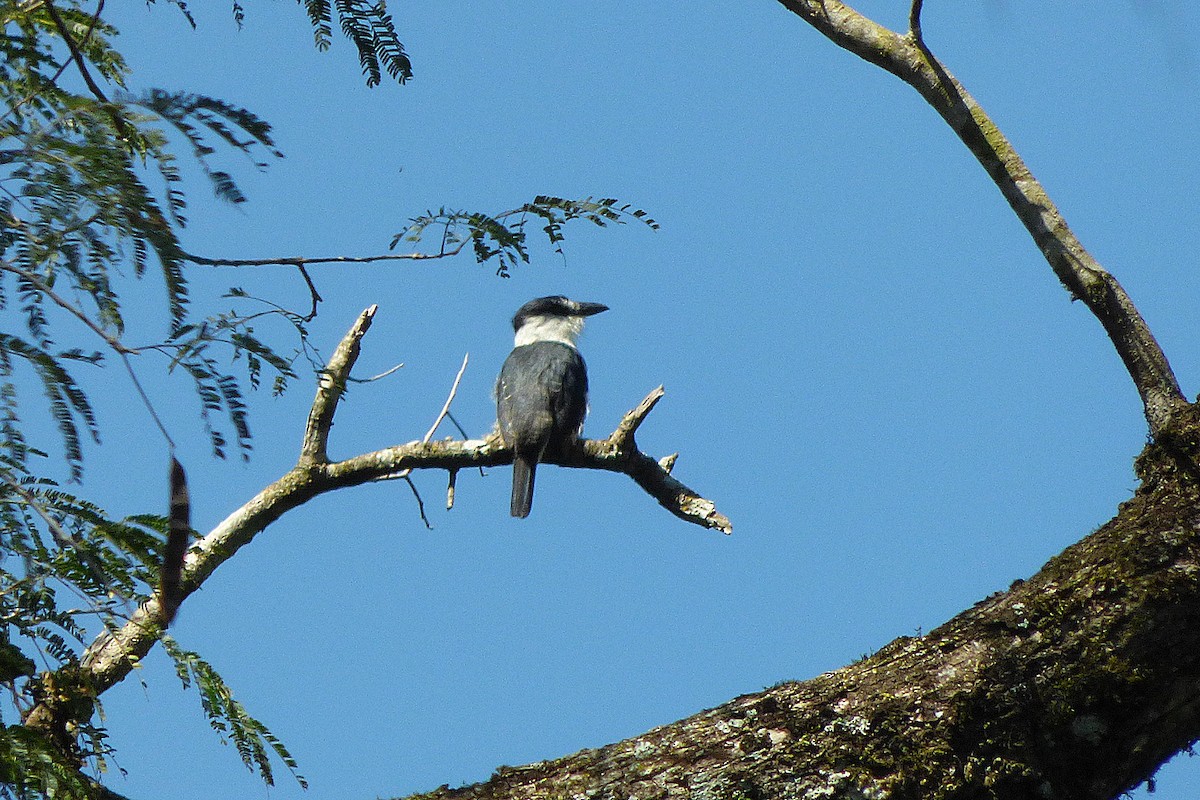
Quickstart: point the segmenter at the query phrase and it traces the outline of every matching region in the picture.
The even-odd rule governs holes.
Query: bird
[[[574,301],[560,295],[532,299],[520,307],[513,318],[514,347],[502,366],[496,385],[497,414],[500,433],[505,444],[513,449],[513,479],[510,515],[520,518],[528,517],[532,504],[536,466],[546,455],[561,452],[578,438],[587,412],[588,379],[586,365],[576,346],[576,341],[583,328],[585,318],[609,309],[600,303]]]

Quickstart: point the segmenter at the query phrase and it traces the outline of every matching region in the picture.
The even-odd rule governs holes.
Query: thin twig
[[[348,382],[357,383],[370,383],[381,379],[391,374],[404,367],[404,363],[402,362],[377,375],[367,378],[361,378],[347,377]]]
[[[38,291],[46,295],[57,305],[78,319],[104,341],[121,359],[144,405],[172,451],[175,449],[175,445],[139,380],[129,359],[129,354],[137,355],[140,350],[126,346],[115,336],[107,332],[79,308],[59,295],[36,275],[14,266],[6,261],[0,261],[0,270],[11,272],[30,282]]]
[[[468,363],[469,357],[469,353],[465,354],[461,366],[452,385],[450,392],[439,414],[431,427],[422,439],[423,443],[428,443],[439,426],[449,413],[450,407],[456,395],[460,383]]]
[[[449,419],[459,433],[465,439],[471,439],[470,435],[466,432],[464,428],[455,418],[452,413],[447,412],[447,419]],[[486,473],[484,468],[481,465],[478,469],[481,477],[485,477]]]
[[[71,535],[50,514],[47,508],[30,492],[6,474],[0,474],[0,479],[24,499],[26,503],[45,523],[50,531],[51,536],[61,549],[74,552],[95,581],[109,592],[113,592],[111,583],[106,578],[102,563],[92,554],[86,551],[78,537]],[[71,582],[66,583],[75,594],[95,607],[95,602],[88,594]]]
[[[462,425],[461,426],[451,412],[447,412],[447,417],[455,427],[460,434],[466,439],[470,438],[469,434],[465,430]]]
[[[34,495],[6,474],[0,472],[0,479],[14,491],[22,497],[25,501],[46,524],[55,542],[63,549],[72,548],[77,544],[75,538],[66,532],[57,520],[53,519]]]
[[[416,486],[408,474],[402,477],[408,484],[417,502],[420,517],[427,529],[432,530],[432,526],[425,513],[423,501]],[[411,474],[411,469],[407,471]]]
[[[63,19],[50,0],[44,0],[43,4],[67,46],[85,83],[94,96],[106,104],[110,103],[109,99],[92,77],[81,52],[67,28]]]
[[[309,274],[303,265],[298,264],[297,267],[305,281],[309,290],[311,299],[311,309],[309,315],[300,318],[306,322],[312,321],[317,315],[318,303],[322,302],[323,300]]]
[[[176,446],[173,440],[155,409],[133,368],[126,352],[118,352],[135,388],[152,419],[160,431],[168,445],[170,452],[174,453]]]
[[[122,354],[136,354],[138,350],[126,346],[117,338],[103,329],[83,311],[72,303],[59,295],[47,284],[36,275],[18,267],[5,260],[0,260],[0,270],[10,272],[28,281],[40,292],[46,295],[57,305],[79,320],[101,338],[115,351]]]
[[[464,360],[457,374],[447,398],[440,412],[434,422],[420,442],[427,445],[444,418],[449,414],[449,408],[455,397],[458,387],[467,365],[470,353],[464,355]],[[381,479],[398,479],[402,478],[410,481],[411,469],[406,469],[385,476]],[[422,519],[424,514],[422,509]]]
[[[93,95],[103,103],[108,114],[112,120],[119,136],[124,138],[129,136],[129,127],[125,120],[117,113],[116,109],[107,96],[93,78],[81,51],[68,30],[64,21],[58,11],[50,0],[43,0],[43,4],[67,46],[82,78]]]

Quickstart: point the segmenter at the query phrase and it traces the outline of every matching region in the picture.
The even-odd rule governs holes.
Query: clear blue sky
[[[554,292],[608,304],[581,342],[593,379],[588,433],[603,436],[650,388],[664,383],[668,394],[638,435],[646,451],[681,454],[675,473],[733,518],[732,538],[681,523],[618,475],[543,468],[531,519],[508,518],[509,469],[460,475],[456,509],[443,512],[444,475],[417,476],[435,529],[424,529],[407,486],[392,482],[322,498],[275,523],[184,605],[175,636],[219,668],[240,699],[292,749],[312,787],[304,794],[284,773],[269,793],[208,730],[194,693],[183,693],[160,651],[104,701],[123,777],[112,788],[135,797],[374,798],[481,780],[498,765],[527,763],[613,742],[785,679],[807,679],[944,620],[1011,583],[1108,519],[1136,484],[1130,464],[1146,438],[1137,395],[1095,319],[1069,299],[980,167],[910,88],[833,46],[775,3],[547,4],[522,2],[398,3],[391,8],[417,72],[411,85],[364,89],[352,47],[339,37],[330,53],[317,54],[301,6],[251,1],[239,32],[223,3],[195,4],[196,32],[169,5],[109,4],[139,88],[153,85],[212,94],[247,106],[272,122],[286,158],[262,173],[231,160],[251,201],[237,210],[217,205],[197,182],[185,242],[196,253],[236,257],[378,254],[413,215],[442,206],[501,212],[541,194],[615,196],[648,210],[663,226],[569,230],[565,260],[544,246],[507,281],[468,260],[314,269],[325,302],[313,336],[327,351],[365,305],[380,304],[358,368],[364,377],[405,362],[389,379],[355,387],[336,420],[331,451],[338,457],[420,438],[439,409],[464,353],[472,359],[453,409],[474,436],[492,426],[491,382],[511,344],[510,316],[525,299]],[[1200,9],[1181,0],[1091,5],[927,2],[926,38],[1008,134],[1087,247],[1124,282],[1161,341],[1189,395],[1200,385],[1194,309],[1200,288],[1195,96],[1200,85]],[[293,463],[312,388],[303,382],[282,399],[254,399],[255,455],[248,465],[210,460],[184,387],[155,389],[188,456],[197,527],[204,532]],[[116,372],[102,412],[110,444],[90,454],[90,477],[117,514],[161,507],[163,449]],[[196,278],[197,295],[236,284],[300,306],[307,294],[292,270],[216,270]],[[1158,800],[1191,799],[1200,768],[1183,757],[1160,774]],[[908,4],[876,0],[860,9],[899,27]]]

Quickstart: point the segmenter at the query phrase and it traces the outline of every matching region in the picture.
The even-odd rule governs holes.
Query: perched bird
[[[514,348],[504,363],[498,378],[496,392],[499,429],[504,442],[514,450],[511,513],[514,517],[527,517],[531,509],[537,463],[548,453],[559,451],[579,436],[587,410],[587,368],[575,345],[584,324],[584,318],[608,310],[603,304],[574,301],[560,295],[532,299],[518,310],[513,319],[515,338]]]

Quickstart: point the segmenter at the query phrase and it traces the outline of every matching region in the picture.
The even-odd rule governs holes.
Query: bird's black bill
[[[590,316],[610,309],[606,306],[599,303],[579,302],[579,316]]]

